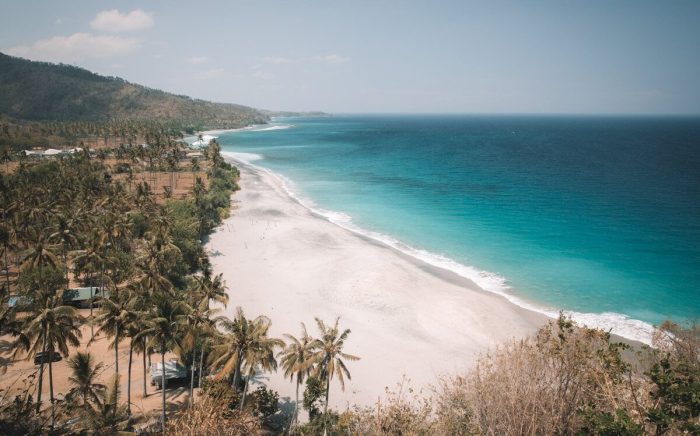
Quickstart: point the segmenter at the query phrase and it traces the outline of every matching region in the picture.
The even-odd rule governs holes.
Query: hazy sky
[[[61,1],[3,0],[0,18],[0,51],[17,56],[79,65],[102,74],[119,76],[137,83],[195,97],[280,110],[320,110],[335,112],[586,113],[700,113],[700,1],[437,1],[207,1]]]

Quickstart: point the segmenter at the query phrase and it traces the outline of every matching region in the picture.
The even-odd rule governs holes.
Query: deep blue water
[[[219,135],[224,151],[256,153],[264,157],[254,162],[288,178],[294,191],[325,211],[341,212],[352,218],[352,224],[477,269],[469,273],[483,286],[542,308],[563,309],[588,314],[615,313],[654,324],[668,318],[687,320],[700,316],[700,118],[481,116],[414,116],[345,116],[279,119],[272,126],[292,127],[266,131],[270,126]]]

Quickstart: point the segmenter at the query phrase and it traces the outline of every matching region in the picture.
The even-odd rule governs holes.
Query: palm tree
[[[249,381],[258,365],[264,370],[275,370],[277,365],[273,349],[284,346],[284,342],[279,339],[268,337],[268,332],[272,321],[263,315],[251,320],[247,320],[242,310],[239,306],[234,321],[224,318],[219,319],[219,324],[224,333],[221,337],[221,342],[214,346],[210,355],[210,365],[212,369],[218,369],[217,378],[230,377],[233,372],[233,386],[238,390],[240,383],[240,379],[244,371],[247,376],[243,392],[241,407],[243,406]]]
[[[77,352],[67,363],[72,372],[68,379],[71,389],[66,396],[66,400],[73,401],[78,397],[82,400],[82,407],[88,407],[90,401],[100,403],[100,394],[107,388],[96,380],[105,364],[101,362],[95,362],[93,356],[88,352]]]
[[[205,267],[202,276],[195,276],[195,292],[201,297],[202,301],[206,302],[206,309],[209,310],[209,304],[212,300],[224,305],[226,307],[230,298],[226,292],[227,288],[226,284],[222,277],[222,274],[218,274],[212,278],[210,267]]]
[[[62,249],[62,255],[64,266],[66,283],[69,283],[68,272],[68,250],[78,244],[78,237],[76,232],[80,218],[82,212],[68,211],[56,211],[57,222],[54,232],[49,235],[48,241],[61,245]]]
[[[294,416],[294,423],[296,424],[298,420],[299,390],[300,385],[303,383],[305,378],[310,375],[313,369],[313,362],[315,340],[308,334],[305,324],[301,322],[302,333],[299,339],[289,334],[283,335],[291,342],[279,353],[282,358],[281,365],[285,372],[285,377],[289,377],[292,382],[296,377],[296,398]]]
[[[232,377],[232,385],[238,389],[243,361],[245,354],[255,339],[254,339],[258,332],[271,322],[267,317],[260,316],[251,321],[247,319],[242,309],[238,306],[234,320],[230,320],[226,318],[221,318],[218,323],[223,333],[219,338],[220,340],[213,348],[209,356],[209,365],[212,370],[218,371],[217,378]]]
[[[92,280],[93,274],[100,271],[105,261],[102,255],[101,243],[96,232],[93,232],[89,238],[89,242],[86,248],[77,252],[74,261],[79,270],[88,274],[88,285],[90,288],[90,316],[91,338],[94,338],[93,301],[93,285]]]
[[[315,319],[320,332],[320,338],[314,341],[313,346],[316,350],[313,356],[313,360],[317,364],[314,374],[326,382],[326,392],[324,410],[324,415],[327,411],[329,398],[330,381],[336,374],[343,390],[345,386],[344,377],[346,377],[350,380],[351,376],[343,360],[356,361],[360,359],[359,357],[342,352],[346,340],[350,333],[350,329],[346,329],[340,332],[339,327],[339,316],[332,327],[327,326],[323,321],[318,318]]]
[[[207,308],[207,302],[202,301],[197,304],[193,304],[190,312],[183,317],[183,326],[186,332],[183,341],[183,345],[186,349],[191,350],[191,361],[190,402],[194,402],[193,390],[194,388],[194,376],[196,369],[197,346],[200,341],[214,329],[214,324],[211,319],[211,315],[219,311],[215,309],[211,310]],[[201,345],[202,353],[205,348]],[[201,371],[199,376],[201,380]]]
[[[35,231],[30,244],[30,248],[24,257],[21,266],[23,270],[48,266],[56,266],[58,263],[58,259],[55,253],[56,246],[50,243],[44,232],[37,232]]]
[[[0,226],[0,248],[2,251],[3,263],[5,270],[4,272],[6,285],[6,291],[9,295],[10,291],[10,273],[9,271],[10,267],[8,259],[8,253],[13,250],[17,248],[14,242],[14,238],[10,227],[3,222]],[[3,211],[3,216],[5,215],[5,211]]]
[[[100,326],[97,333],[105,333],[107,337],[114,339],[109,347],[115,349],[115,373],[119,373],[118,361],[119,357],[118,351],[120,342],[128,327],[136,315],[129,300],[128,295],[122,294],[121,299],[116,293],[108,298],[103,298],[99,300],[100,310],[96,319],[96,323]]]
[[[151,318],[152,300],[152,296],[138,283],[130,285],[132,299],[131,304],[136,313],[128,328],[128,333],[130,337],[130,360],[132,351],[142,355],[143,371],[143,397],[147,398],[147,355],[149,352],[149,346],[150,338],[144,332],[149,326],[149,322]],[[127,399],[130,403],[130,382],[127,392]],[[129,377],[132,372],[129,368]],[[131,362],[128,367],[131,368]]]
[[[106,389],[102,390],[98,395],[98,401],[88,407],[83,409],[81,416],[80,427],[76,429],[78,434],[109,435],[123,434],[122,432],[129,428],[128,416],[125,410],[125,406],[119,405],[119,398],[120,394],[119,385],[119,374],[113,374],[107,384]]]
[[[196,157],[192,157],[190,161],[190,166],[192,174],[193,180],[194,182],[195,178],[195,173],[199,171],[201,167],[200,166],[199,161]]]
[[[267,337],[267,333],[271,324],[266,322],[266,325],[261,325],[259,330],[256,328],[254,339],[244,355],[243,365],[243,369],[246,374],[245,383],[240,405],[241,411],[244,406],[250,380],[255,374],[258,367],[264,372],[271,372],[277,370],[277,362],[275,358],[275,349],[284,347],[284,342],[279,339]]]
[[[154,306],[151,311],[150,315],[150,319],[146,321],[146,328],[139,333],[136,338],[143,336],[149,338],[148,346],[156,350],[161,354],[162,374],[162,421],[163,429],[165,432],[166,412],[166,399],[165,392],[166,388],[165,367],[165,355],[168,350],[179,350],[181,345],[180,343],[179,328],[182,317],[192,309],[183,301],[170,296],[161,295],[157,295],[154,302]]]
[[[142,330],[146,328],[146,321],[148,314],[147,312],[139,311],[134,310],[132,318],[126,327],[126,335],[130,338],[129,343],[129,349],[127,394],[127,414],[131,415],[131,385],[133,352],[143,352],[143,372],[144,376],[143,383],[144,399],[147,395],[146,382],[147,377],[146,358],[146,353],[147,349],[146,344],[148,338],[144,337],[138,340],[137,336]],[[136,300],[132,300],[133,307],[136,307]]]
[[[48,359],[49,367],[50,398],[52,409],[52,427],[55,421],[52,366],[53,355],[56,351],[66,358],[69,353],[68,345],[75,347],[80,345],[81,332],[79,327],[83,319],[73,307],[61,305],[61,296],[55,295],[42,295],[38,300],[38,304],[33,308],[32,313],[28,319],[22,332],[30,359],[40,352],[44,353],[40,363],[38,397],[37,410],[40,406],[40,400],[42,384],[44,361]],[[16,352],[21,349],[17,348]]]
[[[210,309],[210,302],[213,300],[222,304],[226,307],[230,298],[226,292],[227,288],[221,273],[212,279],[210,267],[206,263],[203,267],[203,272],[202,276],[194,276],[195,286],[195,293],[201,300],[199,305],[203,305],[208,312]],[[200,378],[198,383],[200,388],[202,379],[204,354],[205,349],[202,345],[200,352],[199,367]]]

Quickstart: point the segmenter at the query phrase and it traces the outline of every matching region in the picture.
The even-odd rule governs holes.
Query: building
[[[90,308],[90,301],[100,297],[108,298],[109,292],[97,287],[82,287],[78,288],[66,289],[63,294],[63,304],[69,305],[81,308]]]

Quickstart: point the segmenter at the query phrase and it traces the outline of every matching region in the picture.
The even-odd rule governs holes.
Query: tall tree
[[[31,358],[41,351],[44,355],[40,362],[39,392],[41,392],[42,377],[44,362],[48,360],[49,370],[50,397],[52,413],[52,428],[55,421],[55,415],[52,366],[54,353],[58,352],[66,358],[69,353],[68,346],[78,347],[80,343],[82,318],[73,307],[63,305],[60,295],[51,294],[41,296],[37,299],[31,314],[28,318],[22,333],[28,340],[28,353]]]
[[[359,357],[342,352],[345,342],[351,331],[347,328],[341,332],[339,328],[339,317],[336,319],[335,324],[331,327],[318,318],[315,318],[320,334],[320,338],[315,340],[313,345],[316,350],[313,359],[316,365],[315,375],[319,377],[326,382],[326,390],[324,410],[324,415],[327,411],[329,398],[330,382],[336,374],[342,388],[344,391],[345,385],[344,378],[347,377],[349,381],[352,377],[343,360],[356,361],[360,359]]]
[[[119,374],[119,343],[123,338],[128,327],[136,317],[136,311],[133,307],[133,303],[127,294],[122,293],[121,297],[117,293],[113,293],[107,298],[102,298],[98,300],[99,312],[95,322],[100,326],[97,333],[105,333],[107,337],[113,339],[110,345],[115,351],[115,372]]]
[[[96,362],[94,357],[88,352],[78,352],[68,360],[68,366],[71,370],[71,374],[68,379],[71,388],[65,398],[69,401],[74,401],[80,397],[82,407],[89,407],[90,402],[100,403],[100,395],[106,388],[104,384],[99,383],[98,378],[104,366],[103,362]]]
[[[247,319],[240,306],[233,321],[225,318],[220,318],[219,325],[224,334],[220,336],[220,342],[214,346],[210,354],[210,367],[218,371],[217,378],[229,377],[233,376],[233,386],[238,390],[243,372],[247,375],[243,390],[242,406],[244,402],[248,384],[258,365],[263,371],[276,370],[277,364],[274,354],[275,348],[284,347],[284,342],[279,339],[269,337],[268,333],[271,325],[271,320],[264,316],[259,316],[252,320]]]
[[[167,416],[166,405],[166,398],[165,355],[168,351],[181,349],[181,339],[179,327],[182,322],[182,317],[192,309],[183,301],[167,295],[157,295],[155,299],[150,318],[146,323],[146,328],[139,333],[136,337],[144,336],[149,338],[148,346],[156,350],[161,355],[162,375],[162,419],[163,431],[165,431],[165,425]]]
[[[296,395],[294,417],[294,423],[296,424],[298,420],[299,394],[299,387],[312,372],[314,363],[315,339],[308,334],[305,324],[301,322],[302,332],[299,338],[289,334],[283,335],[289,342],[284,349],[280,352],[281,360],[281,365],[284,370],[285,377],[289,377],[293,382],[296,378]]]

